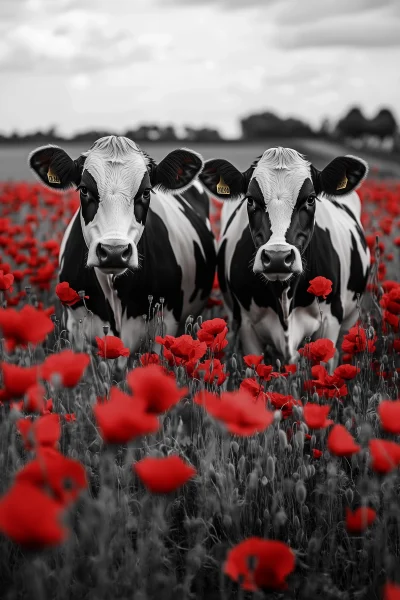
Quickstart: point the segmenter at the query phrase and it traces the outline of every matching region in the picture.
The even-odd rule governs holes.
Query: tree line
[[[296,117],[282,118],[272,112],[268,111],[250,115],[240,119],[241,134],[236,141],[259,140],[275,137],[283,138],[288,137],[308,138],[312,137],[345,139],[354,140],[372,136],[381,140],[389,138],[398,139],[399,131],[398,124],[391,110],[387,108],[383,108],[371,119],[366,118],[360,108],[354,107],[335,123],[325,118],[319,128],[313,128],[306,122]],[[174,125],[142,124],[135,128],[129,129],[122,134],[138,142],[145,141],[169,142],[174,141],[214,143],[233,140],[225,140],[217,128],[186,126],[183,135],[178,136]],[[48,130],[22,134],[14,132],[9,135],[0,133],[0,143],[53,143],[69,141],[90,143],[102,136],[110,135],[110,131],[100,130],[92,130],[81,132],[67,138],[58,134],[56,128],[52,127]]]

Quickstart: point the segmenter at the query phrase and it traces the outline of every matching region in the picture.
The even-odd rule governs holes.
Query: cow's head
[[[315,207],[319,195],[323,193],[329,196],[343,196],[354,190],[366,175],[368,169],[365,162],[353,156],[337,157],[320,172],[295,150],[280,147],[268,149],[247,171],[242,173],[225,159],[213,159],[206,161],[200,179],[211,194],[222,199],[235,199],[245,196],[247,200],[247,209],[250,229],[256,250],[253,268],[254,273],[261,274],[269,281],[286,281],[303,271],[302,256],[309,243],[313,233],[315,217]]]
[[[203,166],[202,158],[197,154],[187,149],[178,149],[169,153],[158,165],[132,141],[126,137],[108,136],[96,141],[89,150],[74,161],[62,148],[50,145],[36,149],[29,157],[29,165],[47,186],[56,190],[64,190],[71,186],[76,186],[79,191],[81,205],[80,216],[83,235],[88,249],[87,267],[99,267],[105,274],[120,274],[127,269],[136,270],[139,265],[137,245],[143,233],[152,191],[158,189],[172,193],[180,193],[190,186],[195,177],[199,174]]]

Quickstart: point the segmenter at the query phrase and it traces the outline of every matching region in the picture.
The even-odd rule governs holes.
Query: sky
[[[400,122],[400,0],[0,0],[0,132],[29,132],[54,126],[65,136],[87,129],[106,129],[118,134],[141,123],[173,124],[181,128],[185,125],[217,127],[227,138],[240,133],[239,119],[255,112],[270,110],[283,117],[296,116],[318,127],[325,116],[337,120],[350,106],[359,105],[370,118],[382,107],[390,107]]]

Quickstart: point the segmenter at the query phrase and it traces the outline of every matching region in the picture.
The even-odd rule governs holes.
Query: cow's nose
[[[287,273],[291,272],[293,264],[295,260],[295,254],[293,249],[282,250],[264,249],[261,254],[261,258],[265,273]]]
[[[126,267],[132,255],[132,244],[120,245],[113,245],[98,243],[96,250],[96,254],[98,258],[100,267],[105,268],[117,268]]]

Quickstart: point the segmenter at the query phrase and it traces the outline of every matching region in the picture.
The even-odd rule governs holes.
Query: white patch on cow
[[[310,163],[294,150],[287,148],[277,147],[265,151],[255,168],[251,179],[255,179],[261,189],[270,221],[272,234],[268,242],[260,247],[257,252],[254,263],[254,272],[262,273],[264,269],[261,258],[263,250],[293,250],[295,255],[293,267],[294,272],[300,273],[302,269],[302,264],[299,250],[294,246],[287,243],[285,235],[290,225],[293,212],[300,190],[306,178],[311,178],[310,169]],[[291,275],[280,278],[287,279]]]
[[[96,249],[99,243],[114,245],[122,245],[131,244],[133,252],[128,267],[137,268],[138,264],[137,246],[144,229],[143,224],[137,222],[134,215],[134,198],[147,171],[147,158],[134,142],[124,137],[109,136],[98,140],[84,156],[86,156],[84,167],[92,176],[96,182],[99,194],[99,207],[93,220],[86,225],[81,213],[81,223],[84,239],[89,249],[87,265],[91,267],[98,264]]]
[[[68,332],[70,340],[73,344],[75,350],[81,351],[86,350],[86,345],[89,340],[94,341],[96,336],[103,337],[104,333],[103,326],[110,323],[103,322],[97,315],[88,311],[82,306],[74,309],[67,307],[67,321],[66,328]],[[116,334],[110,327],[110,334]]]

